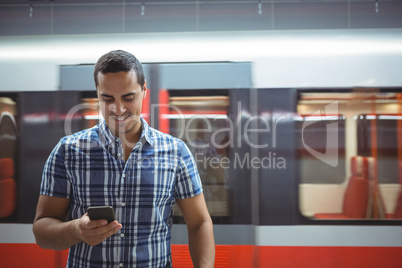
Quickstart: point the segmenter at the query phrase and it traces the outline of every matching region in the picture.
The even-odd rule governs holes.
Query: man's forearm
[[[78,243],[82,242],[78,237],[75,230],[75,220],[67,222],[64,222],[57,219],[45,217],[35,221],[33,226],[33,230],[37,244],[41,247],[45,249],[62,250],[69,248],[74,245]]]
[[[189,237],[189,244],[190,252],[194,267],[199,268],[205,268],[214,267],[215,257],[215,246],[213,232],[213,228],[212,221],[206,221],[199,225],[198,228],[194,228],[193,230],[188,229]]]

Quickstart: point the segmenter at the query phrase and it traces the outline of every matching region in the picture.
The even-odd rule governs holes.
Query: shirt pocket
[[[152,158],[145,158],[145,157],[136,162],[136,167],[134,170],[140,169],[140,176],[139,180],[140,180],[141,189],[146,191],[148,194],[151,193],[158,203],[160,198],[165,200],[171,198],[174,188],[176,167],[174,162],[170,161],[165,158],[160,158],[156,157]]]
[[[98,206],[111,205],[118,195],[119,185],[116,172],[106,172],[103,166],[97,166],[92,163],[89,165],[76,164],[71,168],[72,196],[73,202],[86,208],[90,206]]]

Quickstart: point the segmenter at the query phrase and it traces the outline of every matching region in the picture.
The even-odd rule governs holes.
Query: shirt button
[[[125,264],[121,263],[120,262],[119,267],[123,267],[124,265]]]
[[[122,239],[124,237],[124,233],[121,233],[120,236]]]
[[[122,205],[123,208],[125,205],[125,203],[123,201],[121,205]]]
[[[121,156],[121,153],[117,153],[117,156]]]
[[[126,176],[127,175],[123,173],[122,177],[125,178]]]

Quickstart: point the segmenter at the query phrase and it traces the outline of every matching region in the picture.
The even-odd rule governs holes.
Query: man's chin
[[[123,124],[117,124],[110,122],[109,121],[108,127],[113,133],[118,134],[125,134],[130,132],[133,131],[133,130],[137,124],[140,124],[140,122],[133,122],[133,120],[130,121]]]

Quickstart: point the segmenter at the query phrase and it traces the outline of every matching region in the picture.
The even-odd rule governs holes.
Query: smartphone
[[[110,206],[97,206],[93,207],[89,207],[87,212],[90,219],[93,220],[106,219],[108,222],[109,223],[115,220],[115,218],[114,209]]]

